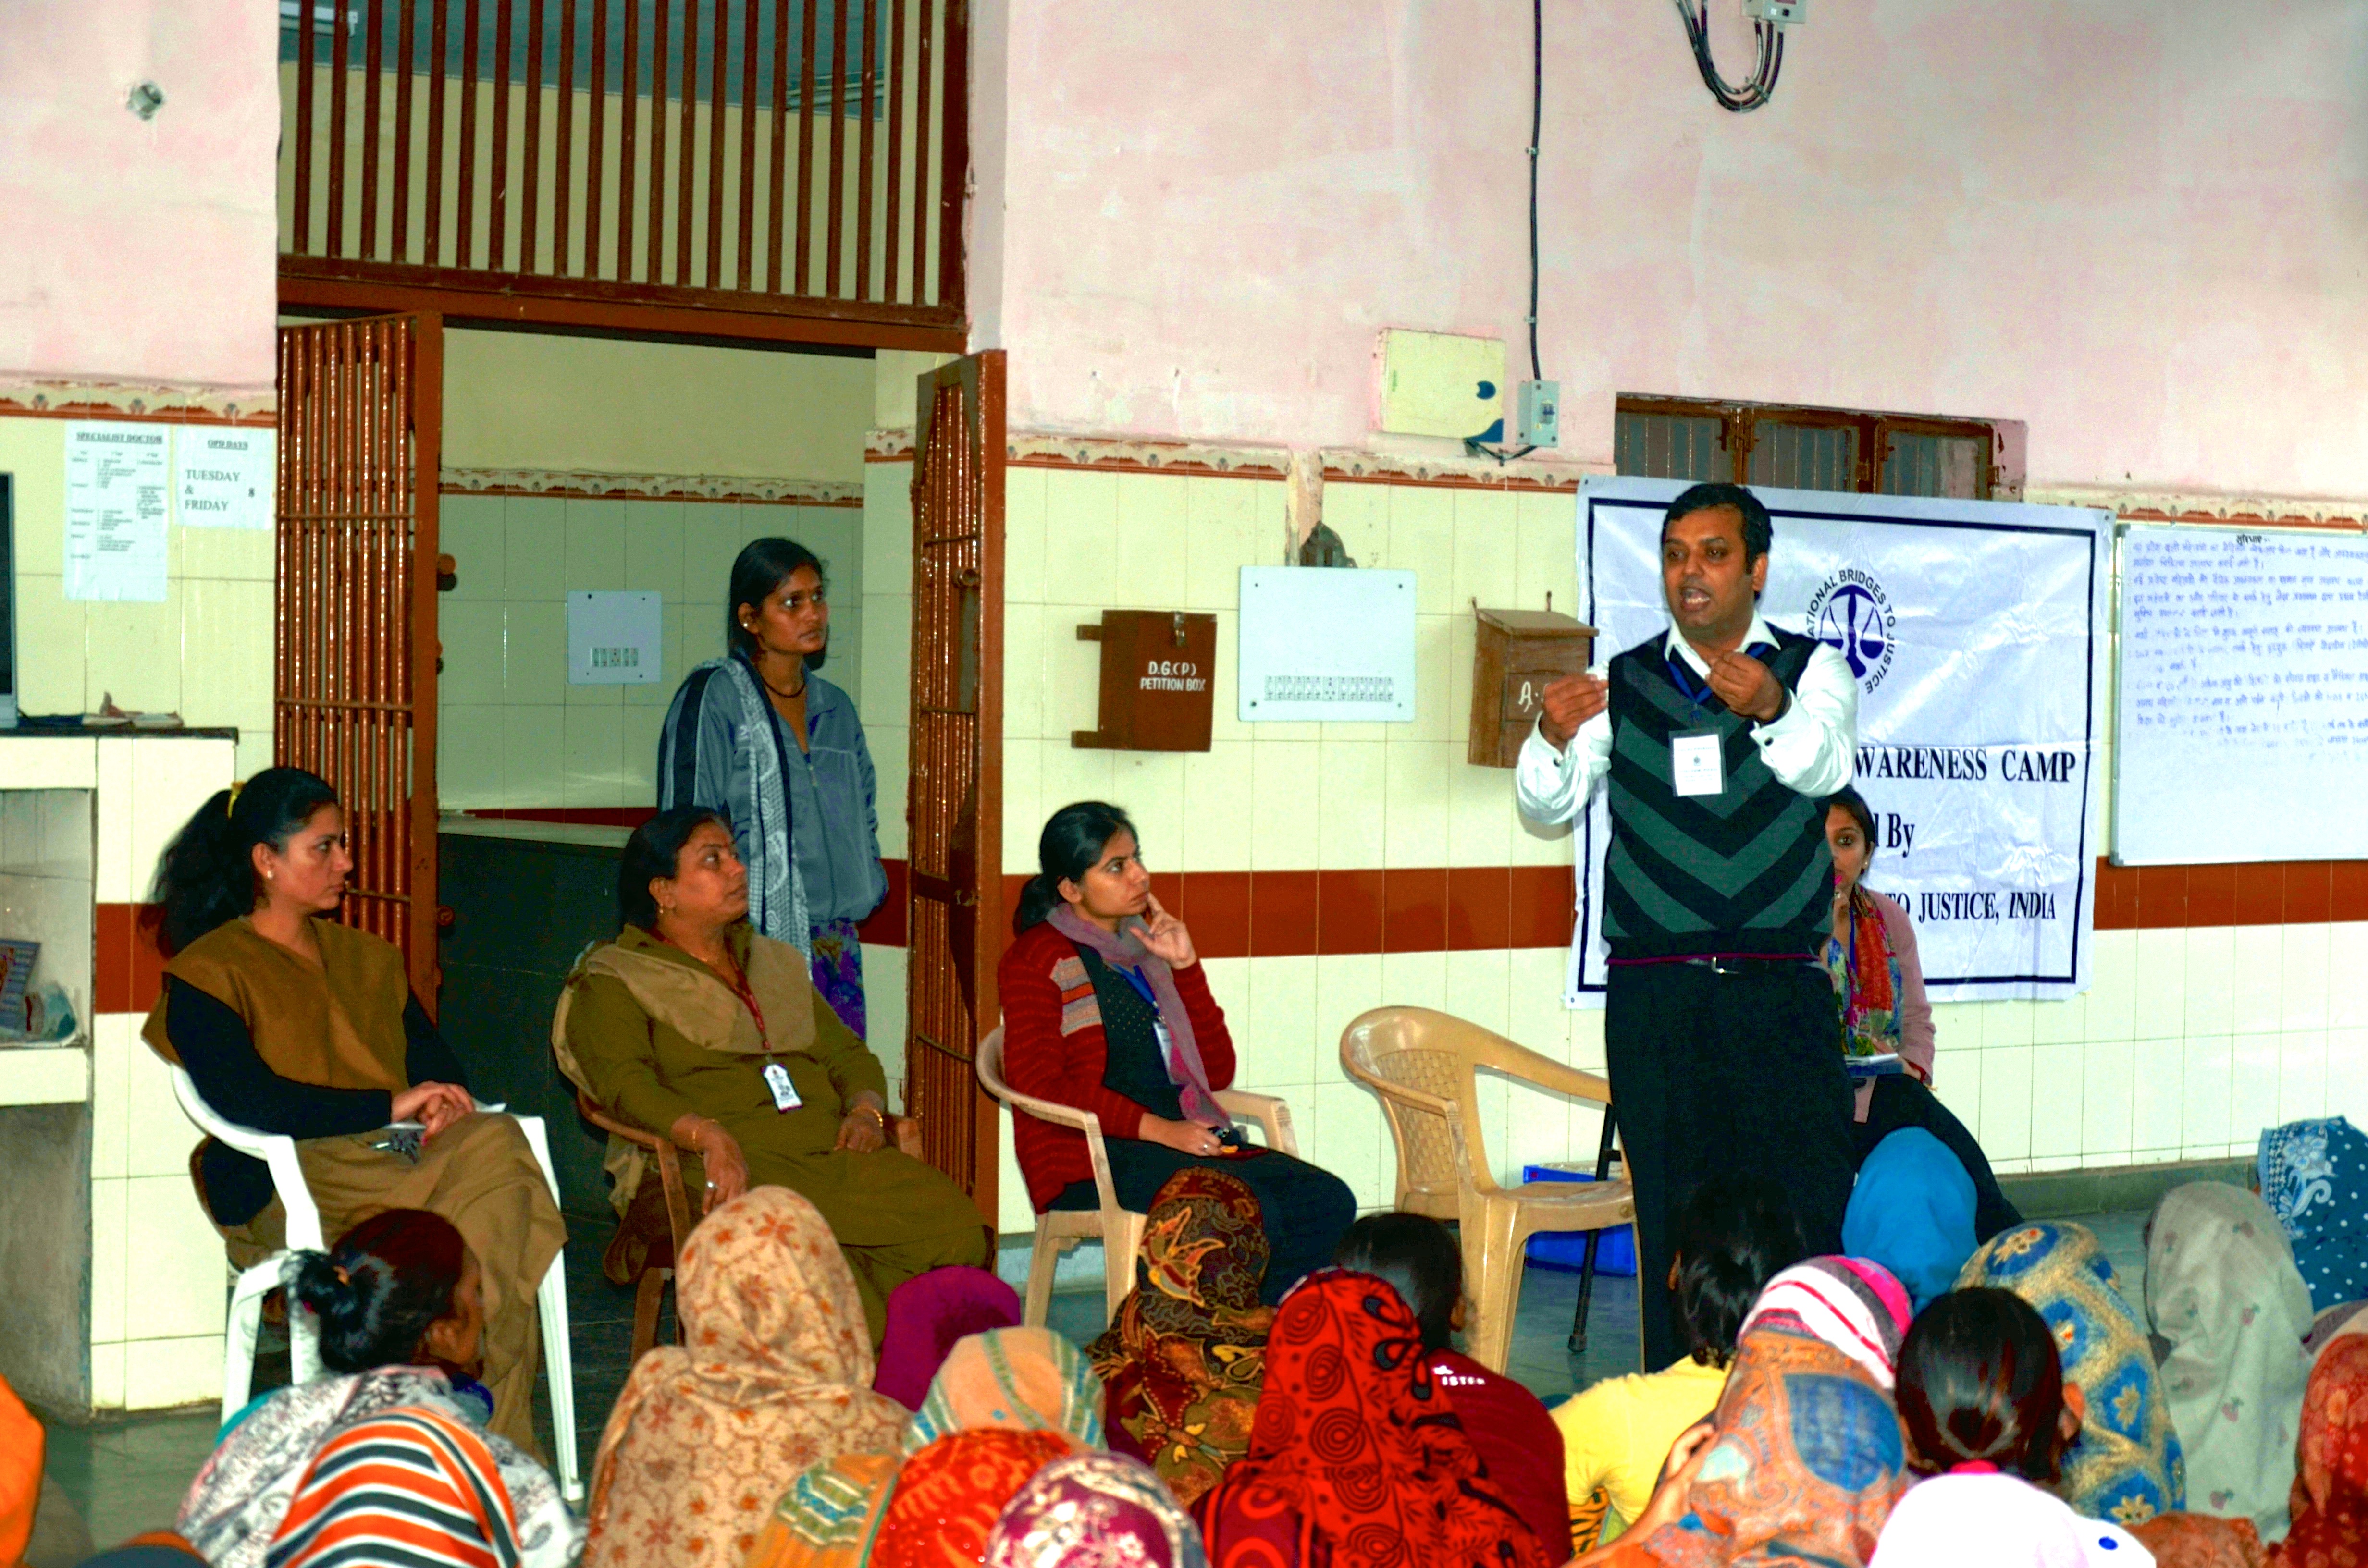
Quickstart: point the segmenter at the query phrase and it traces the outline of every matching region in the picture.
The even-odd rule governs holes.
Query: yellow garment
[[[1598,1382],[1550,1412],[1564,1438],[1566,1494],[1575,1515],[1599,1486],[1608,1492],[1612,1517],[1605,1521],[1602,1540],[1608,1541],[1639,1517],[1646,1506],[1673,1442],[1689,1427],[1709,1416],[1720,1399],[1727,1375],[1725,1368],[1703,1366],[1686,1358],[1656,1374],[1624,1376]]]

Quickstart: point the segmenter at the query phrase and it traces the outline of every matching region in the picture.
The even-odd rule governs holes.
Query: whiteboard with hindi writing
[[[2119,655],[2113,764],[2113,859],[2125,865],[2368,858],[2368,540],[2352,534],[2132,525],[2122,540]]]

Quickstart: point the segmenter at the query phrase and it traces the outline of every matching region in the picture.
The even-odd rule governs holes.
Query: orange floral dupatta
[[[689,1344],[654,1349],[637,1363],[606,1428],[595,1467],[584,1568],[614,1568],[663,1561],[674,1568],[740,1568],[769,1517],[775,1502],[801,1470],[847,1454],[896,1448],[909,1415],[903,1406],[871,1389],[874,1362],[855,1284],[829,1227],[808,1200],[787,1188],[759,1186],[712,1212],[685,1242],[677,1274],[677,1304]]]

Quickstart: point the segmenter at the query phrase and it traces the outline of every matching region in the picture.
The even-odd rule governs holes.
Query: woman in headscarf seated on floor
[[[925,1402],[929,1387],[957,1344],[972,1335],[1021,1325],[1022,1303],[1013,1288],[985,1268],[953,1266],[934,1269],[906,1281],[891,1291],[886,1304],[885,1327],[872,1387],[911,1413]]]
[[[2288,1241],[2261,1199],[2234,1185],[2199,1181],[2166,1193],[2148,1221],[2145,1293],[2148,1320],[2164,1351],[2159,1357],[2160,1381],[2186,1460],[2187,1506],[2192,1513],[2250,1520],[2262,1542],[2274,1543],[2285,1536],[2299,1426],[2310,1366],[2303,1341],[2314,1323],[2308,1290],[2295,1268]]]
[[[890,1449],[900,1439],[909,1412],[871,1387],[872,1354],[853,1278],[828,1227],[810,1202],[785,1187],[762,1186],[718,1207],[690,1233],[677,1263],[676,1301],[687,1348],[665,1346],[642,1356],[610,1415],[595,1465],[587,1514],[586,1568],[620,1568],[659,1558],[680,1568],[740,1568],[780,1494],[800,1471],[844,1454]]]
[[[166,961],[165,991],[142,1031],[153,1050],[186,1069],[206,1104],[245,1127],[291,1137],[325,1235],[336,1235],[381,1208],[420,1208],[444,1216],[459,1229],[482,1271],[484,1376],[495,1395],[490,1430],[531,1451],[533,1383],[539,1358],[536,1292],[565,1234],[545,1176],[513,1117],[477,1113],[461,1068],[409,985],[404,956],[390,943],[336,920],[352,867],[343,811],[330,784],[300,767],[276,767],[208,800],[163,854],[154,895]],[[191,1160],[199,1198],[240,1267],[251,1267],[285,1246],[285,1216],[265,1164],[208,1138]]]
[[[1981,1247],[1960,1272],[1957,1286],[2007,1289],[2034,1308],[2055,1338],[2064,1380],[2082,1391],[2080,1436],[2064,1460],[2058,1492],[2077,1514],[2133,1528],[2152,1517],[2186,1507],[2188,1494],[2183,1454],[2145,1330],[2119,1290],[2114,1269],[2091,1231],[2069,1221],[2040,1221],[2008,1230]]]
[[[2340,1116],[2294,1122],[2263,1131],[2258,1142],[2257,1173],[2261,1196],[2291,1242],[2296,1267],[2311,1293],[2314,1309],[2322,1313],[2368,1305],[2368,1137]]]
[[[2079,1390],[2065,1382],[2053,1336],[2033,1308],[2009,1291],[1979,1288],[1944,1293],[1921,1312],[1904,1337],[1895,1398],[1909,1443],[1910,1465],[1923,1477],[1894,1508],[1878,1543],[1872,1568],[2069,1568],[2089,1562],[2139,1564],[2146,1555],[2133,1537],[2114,1523],[2081,1518],[2055,1494],[2062,1454],[2080,1432]]]
[[[1144,1213],[1169,1177],[1191,1166],[1224,1169],[1256,1195],[1271,1255],[1260,1298],[1271,1305],[1304,1274],[1326,1263],[1355,1214],[1355,1197],[1338,1176],[1292,1156],[1247,1143],[1212,1096],[1235,1076],[1235,1047],[1186,926],[1155,899],[1133,824],[1121,808],[1086,801],[1053,812],[1039,837],[1040,869],[1021,893],[1014,923],[1016,937],[998,964],[1006,1080],[1019,1094],[1097,1114],[1119,1203]],[[1095,1207],[1099,1200],[1085,1134],[1022,1114],[1014,1117],[1014,1152],[1035,1210]]]
[[[1919,1128],[1906,1128],[1888,1135],[1864,1161],[1850,1196],[1844,1219],[1843,1242],[1846,1254],[1879,1262],[1901,1280],[1918,1312],[1950,1290],[1975,1248],[1975,1187],[1959,1161],[1940,1141]]]
[[[882,1065],[816,994],[803,955],[747,926],[747,878],[720,812],[691,805],[660,812],[632,832],[620,864],[620,937],[586,955],[570,977],[557,1029],[591,1096],[610,1114],[695,1153],[706,1205],[727,1202],[753,1186],[785,1186],[807,1199],[827,1221],[853,1272],[871,1345],[882,1339],[887,1295],[905,1281],[939,1266],[985,1264],[988,1239],[973,1203],[951,1180],[889,1143]]]
[[[1200,1529],[1155,1473],[1133,1458],[1111,1453],[1075,1455],[1048,1463],[1005,1507],[987,1547],[984,1568],[1208,1568]]]
[[[1605,1379],[1579,1392],[1550,1412],[1563,1441],[1565,1497],[1571,1515],[1573,1542],[1582,1551],[1616,1540],[1643,1516],[1674,1443],[1685,1431],[1712,1414],[1724,1389],[1742,1325],[1770,1278],[1801,1260],[1806,1252],[1797,1217],[1783,1188],[1764,1176],[1727,1176],[1706,1183],[1687,1200],[1673,1230],[1670,1299],[1679,1338],[1689,1345],[1688,1356],[1656,1372]]]
[[[1167,1179],[1149,1210],[1135,1265],[1135,1283],[1107,1331],[1087,1348],[1107,1393],[1106,1418],[1111,1449],[1151,1463],[1178,1502],[1189,1507],[1215,1484],[1228,1464],[1246,1454],[1263,1379],[1264,1349],[1276,1311],[1258,1301],[1269,1255],[1257,1199],[1248,1187],[1225,1171],[1193,1165]]]
[[[1483,1464],[1484,1479],[1511,1504],[1555,1561],[1570,1554],[1570,1515],[1564,1487],[1563,1433],[1534,1392],[1455,1349],[1452,1337],[1464,1327],[1466,1312],[1461,1245],[1438,1220],[1411,1213],[1385,1212],[1363,1217],[1351,1226],[1337,1257],[1338,1267],[1388,1281],[1417,1317],[1430,1376],[1447,1396]]]
[[[1213,1568],[1354,1568],[1399,1563],[1417,1568],[1551,1568],[1566,1556],[1562,1541],[1543,1542],[1493,1481],[1422,1351],[1420,1324],[1395,1290],[1377,1277],[1333,1268],[1307,1278],[1282,1302],[1268,1344],[1264,1391],[1247,1451],[1201,1499],[1196,1513]]]
[[[1016,1327],[980,1334],[958,1343],[897,1441],[872,1452],[844,1453],[799,1475],[781,1494],[746,1560],[746,1568],[900,1568],[980,1562],[1000,1510],[1039,1470],[1053,1460],[1102,1449],[1103,1388],[1074,1345],[1046,1329]]]
[[[1877,840],[1871,809],[1853,788],[1826,800],[1826,829],[1833,861],[1835,889],[1830,933],[1822,955],[1841,1010],[1846,1053],[1855,1058],[1897,1054],[1903,1072],[1857,1078],[1853,1131],[1857,1158],[1862,1163],[1890,1133],[1910,1126],[1935,1135],[1962,1162],[1976,1191],[1976,1237],[1984,1241],[2020,1221],[2020,1214],[2005,1198],[1975,1136],[1933,1094],[1936,1034],[1911,921],[1902,904],[1863,884]]]
[[[345,1234],[328,1253],[297,1253],[289,1271],[291,1303],[315,1314],[324,1376],[273,1392],[242,1413],[189,1488],[175,1528],[214,1568],[313,1568],[354,1562],[484,1561],[541,1568],[575,1562],[583,1534],[547,1472],[508,1440],[484,1428],[492,1398],[467,1375],[483,1350],[484,1274],[459,1230],[438,1214],[396,1208],[377,1213]]]
[[[1909,1318],[1907,1292],[1885,1270],[1864,1260],[1829,1256],[1797,1265],[1772,1278],[1744,1324],[1727,1381],[1712,1421],[1685,1434],[1669,1455],[1669,1471],[1636,1525],[1616,1542],[1575,1560],[1585,1568],[1695,1568],[1700,1565],[1802,1560],[1839,1568],[1863,1568],[1895,1506],[1910,1483],[1905,1438],[1891,1400],[1896,1358]]]

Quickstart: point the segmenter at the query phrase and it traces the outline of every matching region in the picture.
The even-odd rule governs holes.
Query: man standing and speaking
[[[1812,1253],[1835,1253],[1853,1176],[1850,1091],[1833,985],[1814,957],[1832,926],[1832,869],[1819,801],[1853,777],[1857,687],[1844,658],[1816,639],[1770,627],[1758,613],[1774,532],[1767,509],[1747,487],[1706,483],[1685,490],[1666,509],[1659,550],[1669,629],[1591,671],[1546,687],[1540,722],[1519,756],[1515,789],[1522,814],[1544,824],[1574,821],[1600,780],[1607,780],[1611,822],[1601,925],[1610,948],[1605,1027],[1611,1092],[1635,1195],[1642,1317],[1649,1371],[1671,1363],[1681,1351],[1668,1308],[1670,1224],[1691,1192],[1713,1172],[1767,1176],[1791,1193]]]

